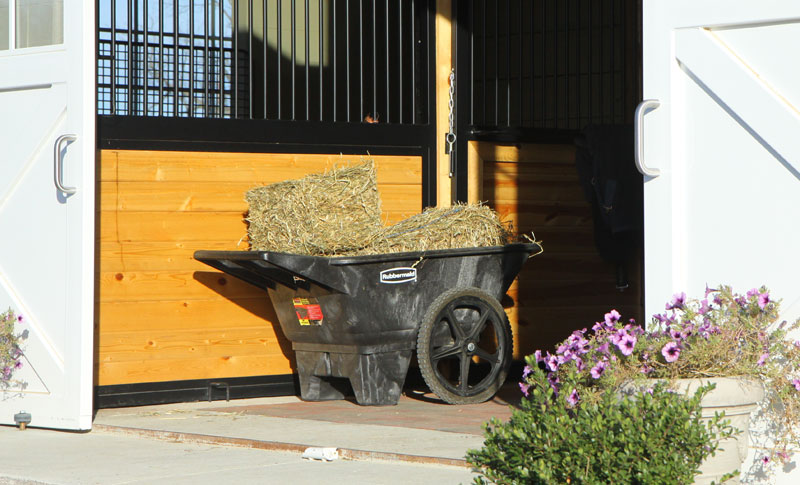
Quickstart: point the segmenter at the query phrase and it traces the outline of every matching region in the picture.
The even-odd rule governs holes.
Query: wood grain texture
[[[285,340],[266,292],[193,260],[193,252],[200,249],[247,250],[244,193],[253,187],[302,177],[309,173],[324,171],[354,158],[333,155],[167,152],[118,150],[102,150],[97,187],[97,340],[96,381],[97,385],[286,374],[293,371],[291,344]],[[421,158],[416,156],[374,156],[385,221],[389,224],[420,212],[422,196]]]

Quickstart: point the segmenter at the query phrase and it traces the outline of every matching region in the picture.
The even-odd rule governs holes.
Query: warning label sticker
[[[323,313],[317,299],[315,298],[297,298],[293,298],[293,303],[300,326],[317,325],[322,325],[324,317]]]

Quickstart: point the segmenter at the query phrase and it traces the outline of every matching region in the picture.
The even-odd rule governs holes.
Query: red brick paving
[[[505,388],[493,399],[483,403],[468,405],[448,405],[429,393],[409,392],[402,396],[396,406],[360,406],[351,398],[347,400],[235,406],[213,409],[218,412],[235,412],[250,415],[259,415],[283,418],[314,420],[341,423],[353,423],[403,427],[480,435],[484,434],[482,424],[492,417],[496,417],[501,420],[507,420],[511,413],[510,406],[519,404],[519,390],[515,386]]]

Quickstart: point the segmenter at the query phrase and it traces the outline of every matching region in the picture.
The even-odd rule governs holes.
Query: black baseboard
[[[206,379],[99,386],[95,387],[94,405],[96,409],[200,401],[282,396],[291,395],[299,395],[299,385],[296,374],[283,375]]]

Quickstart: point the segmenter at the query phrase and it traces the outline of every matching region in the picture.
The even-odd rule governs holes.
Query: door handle
[[[64,134],[57,138],[54,145],[54,182],[58,190],[68,195],[76,194],[78,188],[72,187],[65,187],[63,184],[63,159],[61,155],[61,147],[64,142],[75,141],[77,140],[77,135],[73,134]]]
[[[649,168],[644,164],[643,133],[643,119],[646,111],[650,109],[657,109],[660,105],[660,101],[653,99],[647,99],[640,102],[636,108],[634,120],[634,156],[637,169],[645,176],[656,177],[660,175],[660,170],[656,168]]]

